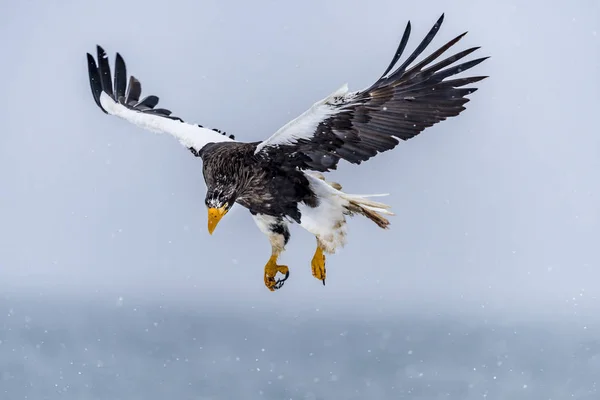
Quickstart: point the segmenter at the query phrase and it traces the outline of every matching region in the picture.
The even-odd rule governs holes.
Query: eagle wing
[[[444,19],[443,13],[421,43],[400,66],[393,70],[401,57],[410,36],[411,26],[409,21],[392,61],[379,80],[366,89],[348,93],[348,87],[344,86],[314,105],[304,113],[281,128],[269,138],[258,144],[255,152],[257,156],[268,158],[285,165],[323,172],[336,169],[340,158],[357,165],[382,152],[392,149],[402,140],[407,140],[417,135],[426,128],[462,112],[469,99],[465,97],[478,89],[464,86],[487,78],[483,76],[446,79],[475,66],[489,57],[484,57],[458,64],[454,64],[480,47],[475,47],[459,52],[432,65],[442,54],[460,40],[466,32],[453,39],[415,65],[410,66],[435,37]]]
[[[234,141],[233,135],[229,136],[217,129],[204,128],[200,125],[187,123],[180,118],[172,115],[170,110],[156,107],[160,98],[154,95],[149,95],[140,100],[141,92],[141,82],[132,75],[127,83],[127,74],[125,62],[119,53],[116,54],[114,81],[114,87],[111,77],[111,71],[106,52],[101,46],[97,46],[98,65],[92,55],[87,53],[89,80],[94,100],[103,112],[120,117],[142,128],[158,133],[166,133],[175,137],[194,154],[198,157],[202,148],[209,143],[228,141]]]

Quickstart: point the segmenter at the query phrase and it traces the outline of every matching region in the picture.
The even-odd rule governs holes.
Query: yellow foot
[[[314,277],[322,281],[325,286],[326,271],[325,264],[325,256],[321,247],[318,246],[311,262],[312,274]]]
[[[264,282],[266,286],[270,291],[274,291],[281,288],[289,276],[289,268],[284,265],[277,265],[277,256],[272,256],[269,260],[264,269]],[[281,279],[275,279],[278,272],[285,276]]]

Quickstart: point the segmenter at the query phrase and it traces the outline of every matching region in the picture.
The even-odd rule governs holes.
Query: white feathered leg
[[[290,236],[289,230],[286,222],[281,218],[260,214],[253,215],[255,222],[261,231],[268,236],[272,250],[272,254],[264,268],[264,281],[265,285],[269,290],[273,291],[281,288],[289,276],[289,268],[284,265],[277,265],[278,256],[285,250],[286,245],[289,240]],[[285,276],[280,279],[276,279],[277,272]]]
[[[318,197],[318,206],[313,208],[303,203],[299,203],[298,207],[301,214],[301,220],[300,225],[305,229],[315,235],[317,239],[317,248],[311,263],[313,276],[325,283],[326,270],[324,253],[333,254],[347,243],[346,235],[347,233],[346,216],[360,214],[365,216],[384,229],[388,227],[389,222],[383,215],[394,215],[386,204],[369,200],[368,197],[383,196],[387,194],[361,195],[347,194],[341,191],[341,187],[338,183],[325,181],[323,174],[305,173],[310,182],[311,188]]]

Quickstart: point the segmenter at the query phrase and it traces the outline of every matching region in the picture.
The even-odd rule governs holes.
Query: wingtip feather
[[[103,112],[107,114],[107,112],[102,106],[100,100],[100,96],[102,92],[102,86],[100,74],[96,62],[94,58],[90,53],[87,53],[88,73],[89,83],[94,100],[97,105]]]

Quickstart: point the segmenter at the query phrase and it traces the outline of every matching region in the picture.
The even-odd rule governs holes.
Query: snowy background
[[[600,106],[600,3],[594,0],[571,2],[463,1],[397,2],[302,1],[293,4],[271,1],[53,2],[37,1],[3,2],[0,23],[2,94],[0,104],[0,399],[368,399],[597,399],[600,382],[600,137],[595,120]],[[468,30],[456,49],[483,46],[472,57],[492,55],[472,73],[488,75],[461,116],[442,123],[361,166],[345,164],[331,176],[352,193],[391,192],[387,201],[397,213],[388,232],[360,218],[350,221],[349,245],[339,254],[328,258],[328,285],[324,287],[309,274],[315,239],[297,227],[282,261],[292,268],[284,289],[273,294],[263,287],[262,273],[270,248],[247,212],[238,207],[222,220],[213,236],[207,235],[201,163],[170,137],[152,135],[102,113],[91,100],[85,55],[101,43],[113,63],[116,50],[124,56],[129,71],[141,80],[144,94],[158,94],[162,105],[183,118],[235,134],[239,140],[260,140],[347,81],[351,90],[363,88],[381,75],[393,54],[408,19],[414,24],[408,50],[413,50],[443,11],[447,18],[429,51]]]

